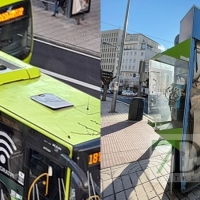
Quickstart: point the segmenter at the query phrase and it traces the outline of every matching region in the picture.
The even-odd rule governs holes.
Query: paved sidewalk
[[[100,0],[91,0],[91,6],[90,13],[86,14],[84,20],[81,20],[81,25],[76,25],[76,21],[73,19],[69,19],[65,16],[60,8],[59,13],[56,17],[51,17],[53,10],[53,5],[49,5],[49,9],[46,11],[44,6],[40,0],[32,0],[33,10],[33,18],[34,34],[35,38],[37,38],[63,46],[95,56],[100,57],[100,43],[101,39],[100,30]]]
[[[180,193],[175,188],[170,196],[169,187],[169,178],[171,159],[171,146],[166,141],[160,140],[159,135],[147,124],[147,120],[144,116],[143,121],[137,122],[128,121],[128,116],[129,106],[123,103],[117,102],[116,109],[117,113],[109,113],[111,103],[111,99],[107,97],[107,101],[102,101],[102,111],[101,148],[102,155],[101,170],[101,180],[102,200],[146,200],[150,199],[154,200],[161,199],[165,200],[170,199],[177,200],[181,199],[190,200],[200,199],[200,189],[196,189],[189,193],[184,195]]]

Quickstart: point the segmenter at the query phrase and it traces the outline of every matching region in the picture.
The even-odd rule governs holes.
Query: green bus
[[[38,68],[24,62],[5,53],[0,51],[0,193],[2,200],[20,200],[24,199],[31,200],[75,200],[92,199],[100,200],[100,191],[100,100],[95,98],[51,77],[41,73]]]
[[[32,13],[31,0],[1,0],[0,3],[0,50],[4,52],[22,60],[25,62],[30,63],[31,58],[33,49],[33,22]]]

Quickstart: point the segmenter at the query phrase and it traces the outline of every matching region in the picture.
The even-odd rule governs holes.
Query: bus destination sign
[[[0,22],[4,22],[15,19],[16,18],[20,17],[24,15],[24,7],[20,7],[6,12],[0,13]]]

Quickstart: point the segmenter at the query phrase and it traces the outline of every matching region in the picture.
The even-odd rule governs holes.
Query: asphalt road
[[[134,97],[130,97],[119,95],[117,95],[117,100],[125,103],[129,105],[130,105],[130,104]],[[148,113],[148,98],[145,98],[144,105],[144,112],[147,113]],[[111,94],[107,94],[107,97],[111,97],[112,99],[113,95]]]
[[[117,95],[117,100],[118,100],[125,103],[130,104],[133,98],[134,97],[130,97],[119,95]],[[112,99],[113,95],[111,94],[107,94],[107,97],[111,97]]]
[[[34,48],[31,63],[32,64],[40,68],[48,70],[64,76],[68,77],[96,86],[100,86],[100,59],[93,57],[81,54],[66,49],[61,47],[50,45],[52,44],[45,43],[38,41],[34,41]],[[72,83],[68,81],[64,81],[64,82],[89,94],[98,98],[100,97],[100,92],[87,87],[83,84],[79,85]]]

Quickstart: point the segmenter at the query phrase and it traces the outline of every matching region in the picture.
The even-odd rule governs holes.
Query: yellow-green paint
[[[4,52],[0,52],[0,59],[10,63],[12,64],[15,63],[17,69],[10,71],[9,71],[5,73],[0,73],[0,85],[3,84],[12,82],[20,80],[24,80],[39,77],[40,75],[40,73],[39,69],[29,64],[25,63],[24,63],[18,60],[11,56],[9,56],[5,53]],[[6,60],[4,59],[7,58]]]
[[[23,1],[24,0],[0,0],[0,7],[2,7],[12,4]]]
[[[149,121],[148,120],[148,124],[152,127],[154,128],[155,132],[159,134],[162,138],[169,142],[172,146],[179,150],[180,150],[180,143],[182,140],[182,130],[184,129],[180,128],[175,128],[159,130],[158,131],[159,127],[160,126],[156,126],[156,124]],[[164,124],[168,123],[170,122],[164,122],[159,124],[162,126]]]
[[[178,59],[181,59],[181,55],[182,56],[189,59],[190,55],[190,50],[191,40],[190,38],[186,40],[167,50],[163,52],[158,54],[151,59],[153,60],[157,60],[160,56],[165,55]]]
[[[31,128],[39,132],[49,138],[68,148],[69,152],[69,157],[72,158],[73,148],[74,145],[86,142],[100,137],[100,100],[78,90],[55,79],[39,72],[38,68],[23,62],[3,52],[0,52],[0,60],[3,59],[19,67],[20,69],[2,74],[0,74],[0,81],[2,76],[7,82],[12,78],[11,74],[21,77],[28,71],[30,75],[30,79],[17,81],[13,82],[13,80],[8,83],[0,85],[0,112],[4,113]],[[30,97],[42,93],[51,93],[74,104],[73,108],[67,108],[55,111],[48,108],[30,99]],[[69,199],[70,192],[71,176],[71,172],[70,168],[67,168],[66,181],[66,186],[65,200]]]
[[[97,99],[74,88],[46,75],[42,74],[39,78],[32,79],[4,84],[0,86],[0,110],[7,110],[7,113],[13,114],[24,120],[24,123],[35,129],[40,129],[44,131],[48,137],[55,137],[60,139],[73,145],[88,141],[100,137],[100,100]],[[52,110],[32,100],[31,101],[31,96],[37,95],[43,93],[51,93],[69,102],[73,103],[74,107],[66,108],[58,110]],[[12,72],[24,77],[24,70],[34,72],[28,74],[38,75],[37,71],[38,69],[6,54],[0,51],[0,59],[6,57],[11,62],[15,62],[17,66],[22,66],[22,71],[18,70],[0,74],[4,79],[12,77]]]
[[[71,170],[68,166],[66,175],[66,179],[65,192],[66,190],[65,195],[65,200],[69,200],[70,195],[70,191],[71,177]]]
[[[182,130],[184,129],[180,128],[175,128],[171,129],[159,130],[154,131],[157,133],[163,138],[167,141],[174,147],[179,150],[180,150],[180,143],[182,140]]]

